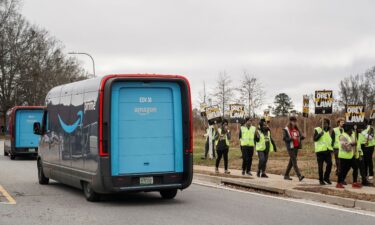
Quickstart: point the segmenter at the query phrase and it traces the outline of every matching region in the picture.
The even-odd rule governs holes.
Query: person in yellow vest
[[[215,146],[217,153],[216,165],[215,170],[216,173],[219,173],[219,167],[221,159],[224,158],[224,169],[225,169],[224,173],[226,174],[230,174],[229,170],[228,169],[228,161],[229,143],[231,136],[230,130],[228,128],[228,122],[229,121],[225,120],[222,122],[222,126],[218,130],[216,133],[215,140]]]
[[[332,143],[333,150],[334,154],[336,171],[335,171],[337,176],[338,176],[340,167],[339,162],[338,154],[339,150],[339,137],[343,132],[343,125],[344,127],[345,119],[341,117],[337,119],[337,127],[335,127],[331,133]]]
[[[364,153],[365,148],[366,150],[366,145],[368,145],[369,141],[367,140],[366,135],[369,131],[366,130],[370,128],[368,126],[364,129],[358,129],[358,133],[357,137],[358,141],[357,148],[358,148],[358,152],[356,155],[357,166],[358,166],[360,172],[362,184],[364,186],[373,186],[373,184],[368,181],[368,169],[366,166],[366,158],[365,160],[366,155]],[[365,120],[365,123],[368,124],[368,122],[369,121]]]
[[[349,125],[345,124],[347,125],[344,125],[344,132],[340,135],[339,139],[340,143],[339,148],[340,170],[338,181],[336,187],[337,188],[344,188],[344,185],[345,179],[347,175],[351,168],[353,169],[353,182],[352,187],[355,188],[361,188],[361,185],[357,183],[358,175],[358,166],[356,161],[355,156],[357,153],[357,144],[356,139],[354,134],[353,136],[353,128]]]
[[[297,125],[297,119],[294,115],[289,118],[289,122],[287,125],[283,130],[283,139],[286,145],[286,147],[289,157],[289,161],[284,177],[285,180],[292,180],[289,175],[292,168],[294,168],[294,170],[296,174],[299,179],[299,181],[303,181],[304,177],[301,173],[297,163],[298,150],[302,148],[302,142],[305,138],[300,130]]]
[[[245,118],[245,123],[240,129],[239,134],[240,146],[242,154],[242,161],[243,159],[242,166],[242,175],[248,174],[246,175],[252,176],[251,171],[253,152],[254,154],[254,147],[255,143],[254,138],[255,140],[256,127],[252,125],[253,121],[253,119],[249,117]]]
[[[362,148],[364,155],[364,166],[365,174],[368,179],[373,180],[374,176],[373,160],[373,156],[375,143],[375,133],[374,128],[370,125],[372,125],[372,121],[368,121],[368,124],[366,129],[362,131],[360,137],[361,135],[363,139]]]
[[[256,146],[256,150],[258,155],[259,161],[258,166],[257,177],[268,178],[267,173],[266,175],[266,170],[269,154],[271,152],[277,151],[276,146],[271,136],[271,132],[267,124],[265,119],[261,119],[259,123],[259,129],[256,133],[255,138]]]
[[[330,120],[324,117],[323,122],[323,128],[317,126],[314,130],[314,141],[316,157],[317,157],[319,176],[319,181],[320,185],[331,184],[333,183],[330,180],[330,175],[332,167],[332,155],[331,155],[333,150],[332,145],[332,141],[329,131],[330,133]],[[326,163],[326,168],[324,173],[324,171],[324,163]]]

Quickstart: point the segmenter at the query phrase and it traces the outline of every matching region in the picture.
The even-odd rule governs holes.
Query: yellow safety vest
[[[248,129],[246,126],[241,126],[241,134],[240,145],[243,146],[254,146],[254,137],[256,129],[254,126],[250,126]]]
[[[271,135],[269,130],[266,137],[261,131],[258,131],[260,139],[259,140],[256,144],[256,151],[265,151],[266,149],[266,140],[268,140],[270,145],[270,152],[274,152],[274,147],[271,140]]]
[[[339,149],[340,142],[339,141],[340,136],[342,132],[341,133],[342,128],[338,127],[334,128],[333,130],[335,137],[335,141],[333,147],[335,149]]]
[[[352,159],[354,155],[353,151],[349,151],[349,152],[343,150],[341,143],[340,142],[339,148],[339,152],[338,157],[342,159]],[[343,132],[340,136],[340,138],[343,137],[345,137],[347,141],[353,142],[352,141],[353,135],[351,138],[347,133]]]
[[[219,128],[218,131],[219,139],[215,140],[215,145],[216,147],[219,141],[222,130]],[[223,136],[225,137],[226,144],[229,148],[229,143],[230,145],[228,138],[228,136],[227,135]]]
[[[332,145],[332,139],[328,131],[323,131],[324,133],[319,139],[317,142],[316,140],[314,144],[315,146],[315,152],[321,152],[331,150],[333,150]],[[322,128],[318,127],[314,129],[319,133],[323,132],[322,131]]]
[[[367,136],[371,128],[369,125],[366,130],[362,131],[359,135],[359,142],[360,140],[361,144],[365,144],[366,147],[371,147],[375,146],[375,138],[371,139],[369,139],[368,143],[367,141],[366,134]]]

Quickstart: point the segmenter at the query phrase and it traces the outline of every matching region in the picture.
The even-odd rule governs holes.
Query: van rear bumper
[[[32,147],[28,148],[15,148],[11,149],[10,154],[13,155],[17,156],[24,155],[37,155],[38,153],[38,148]],[[34,149],[34,152],[33,152],[28,149]]]

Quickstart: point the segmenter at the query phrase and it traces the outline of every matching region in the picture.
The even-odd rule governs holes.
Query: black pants
[[[252,146],[241,146],[242,158],[243,159],[242,166],[242,171],[247,172],[247,173],[251,171],[252,161],[252,159],[254,151],[254,147]]]
[[[217,168],[218,168],[220,164],[220,162],[223,156],[224,160],[224,166],[225,170],[228,170],[228,156],[229,148],[225,148],[227,149],[221,149],[219,150],[218,148],[217,152],[216,167]]]
[[[301,175],[297,162],[298,150],[298,149],[295,148],[293,149],[288,150],[289,157],[290,157],[288,165],[285,173],[285,177],[289,177],[290,172],[292,168],[293,167],[296,174],[299,178]]]
[[[356,183],[358,179],[358,166],[355,158],[354,157],[351,159],[340,159],[340,172],[339,176],[338,183],[343,183],[348,173],[351,168],[353,169],[353,183]]]
[[[361,176],[361,179],[362,183],[366,183],[367,179],[367,175],[365,169],[365,161],[363,157],[362,157],[358,159],[356,159],[357,166]]]
[[[336,175],[338,175],[340,170],[340,158],[339,160],[338,155],[339,149],[335,149],[333,150],[334,152],[335,163],[336,169]]]
[[[318,165],[319,176],[319,180],[321,181],[330,179],[330,175],[332,168],[332,159],[331,152],[329,151],[324,151],[322,152],[318,152],[316,153]],[[324,171],[323,166],[324,168],[324,161],[326,164],[326,168],[324,173]]]
[[[366,176],[374,176],[373,162],[373,158],[374,148],[373,146],[371,147],[364,147],[363,149],[364,157],[363,155],[364,161],[364,168]]]
[[[206,159],[209,151],[209,141],[207,138],[205,145],[205,157]],[[215,146],[214,148],[215,144],[213,140],[212,142],[213,154],[214,159],[215,157]]]
[[[257,151],[259,160],[258,168],[258,172],[265,173],[268,160],[269,152],[268,148],[267,150],[261,151]]]

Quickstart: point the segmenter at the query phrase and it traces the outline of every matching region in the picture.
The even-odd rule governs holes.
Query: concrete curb
[[[195,178],[206,181],[212,182],[216,184],[230,184],[247,188],[250,188],[267,192],[286,195],[286,196],[295,198],[313,200],[311,201],[323,202],[327,203],[341,206],[349,208],[358,208],[364,210],[371,211],[375,211],[375,202],[366,201],[340,197],[336,196],[325,195],[323,194],[304,191],[291,189],[287,189],[272,187],[265,186],[251,183],[243,181],[238,179],[212,176],[203,174],[195,173]]]

